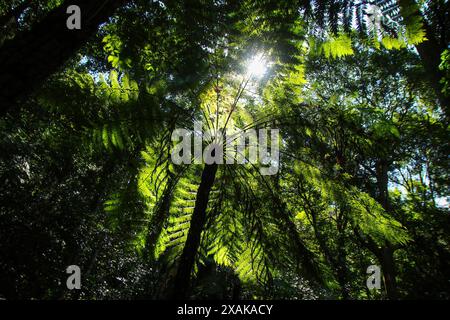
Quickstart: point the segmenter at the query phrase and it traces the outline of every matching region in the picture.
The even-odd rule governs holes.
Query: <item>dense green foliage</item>
[[[134,0],[121,7],[68,62],[0,119],[0,296],[9,299],[96,299],[173,298],[375,299],[450,298],[449,144],[448,105],[450,62],[447,37],[448,15],[447,1],[375,1],[386,10],[394,8],[395,24],[382,25],[380,30],[368,27],[361,1],[215,1],[211,0],[161,1]],[[173,164],[170,155],[175,145],[170,136],[176,128],[193,129],[196,122],[202,122],[204,129],[239,128],[244,129],[279,128],[281,133],[279,171],[275,176],[260,175],[260,164],[227,165]],[[0,47],[32,29],[48,13],[64,3],[53,1],[13,1],[0,3],[2,36]],[[81,267],[82,289],[69,291],[66,287],[66,267],[73,264]],[[249,59],[263,53],[268,69],[260,79],[246,72]],[[366,285],[368,266],[379,265],[383,274],[381,290],[369,290]],[[438,60],[427,55],[427,46],[436,43]]]

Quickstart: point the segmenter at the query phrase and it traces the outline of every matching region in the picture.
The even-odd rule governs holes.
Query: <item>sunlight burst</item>
[[[262,77],[266,72],[268,63],[263,54],[260,54],[256,55],[250,59],[247,65],[247,75],[253,77]]]

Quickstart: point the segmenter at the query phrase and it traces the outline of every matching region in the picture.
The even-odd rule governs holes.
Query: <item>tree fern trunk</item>
[[[106,22],[116,9],[129,1],[125,0],[105,0],[101,1],[83,0],[70,0],[55,9],[29,30],[18,34],[12,40],[6,41],[0,49],[0,67],[2,71],[0,75],[0,116],[5,115],[12,107],[16,106],[19,99],[25,97],[40,85],[51,75],[59,70],[68,59],[72,57],[77,50],[86,43],[89,38],[95,34],[100,24]],[[69,30],[66,26],[66,21],[69,16],[66,12],[68,5],[78,5],[81,10],[81,30]]]
[[[201,234],[204,229],[206,221],[206,212],[210,194],[216,175],[218,167],[216,163],[211,165],[205,165],[202,173],[200,185],[197,191],[196,201],[187,238],[179,263],[177,273],[175,277],[173,290],[171,297],[175,299],[185,299],[188,292],[190,283],[190,278],[194,264],[196,255],[200,244]]]

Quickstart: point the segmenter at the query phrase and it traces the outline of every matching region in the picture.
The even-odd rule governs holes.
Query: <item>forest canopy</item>
[[[309,1],[249,0],[77,0],[0,1],[0,299],[345,299],[450,299],[449,125],[450,95],[449,5],[447,0],[379,0],[375,1],[319,0]],[[82,286],[69,289],[68,266],[79,267]]]

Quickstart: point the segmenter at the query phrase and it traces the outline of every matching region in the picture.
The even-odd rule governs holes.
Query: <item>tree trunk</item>
[[[45,81],[51,75],[59,70],[63,65],[96,32],[100,24],[106,22],[116,9],[131,0],[105,0],[101,1],[83,0],[68,0],[55,9],[29,30],[18,34],[12,39],[4,43],[0,50],[0,106],[0,116],[4,116],[9,110],[17,105],[20,98],[24,98]],[[68,5],[78,5],[81,10],[81,30],[69,30],[65,24],[69,16],[66,12]]]
[[[316,283],[322,283],[319,270],[316,264],[314,255],[306,246],[301,238],[296,225],[292,218],[294,215],[289,210],[285,202],[280,198],[281,190],[279,183],[278,176],[275,185],[275,192],[271,192],[272,198],[278,209],[274,211],[273,216],[277,218],[277,222],[281,230],[286,230],[290,236],[296,260],[297,268],[297,272],[309,280]],[[271,187],[267,185],[269,191]]]
[[[240,300],[242,289],[241,282],[239,278],[240,277],[235,276],[234,281],[233,279],[232,295],[231,299],[234,301]]]
[[[337,255],[331,253],[329,246],[327,245],[325,237],[322,234],[318,226],[317,221],[317,216],[315,212],[308,206],[308,213],[312,219],[312,225],[314,233],[320,249],[323,253],[326,261],[332,268],[335,276],[340,286],[342,298],[347,301],[350,297],[349,291],[347,287],[348,282],[347,281],[348,270],[346,264],[346,255],[343,249],[345,244],[343,240],[344,240],[339,229],[338,230],[339,234],[337,250],[338,251]]]
[[[280,230],[285,230],[289,235],[293,251],[296,261],[297,272],[302,276],[311,281],[321,283],[322,279],[320,278],[319,271],[315,264],[314,255],[306,246],[301,238],[296,225],[292,219],[293,214],[288,209],[286,205],[278,195],[272,192],[272,199],[277,205],[278,209],[273,212]]]
[[[169,175],[167,184],[162,200],[152,218],[149,225],[149,230],[147,236],[146,242],[146,246],[144,251],[144,255],[146,259],[155,257],[155,249],[156,243],[163,229],[164,223],[168,218],[170,213],[170,208],[173,197],[173,189],[178,179],[176,179],[173,173],[169,172],[168,175]]]
[[[446,39],[437,39],[435,36],[431,26],[427,23],[422,14],[422,19],[426,33],[427,40],[417,45],[416,48],[420,56],[428,78],[428,81],[435,92],[442,109],[444,112],[447,120],[450,120],[450,97],[447,96],[442,92],[443,86],[440,82],[444,76],[439,67],[441,60],[441,55],[444,50],[447,49],[447,43]],[[404,10],[411,6],[418,6],[415,0],[403,0],[399,2],[400,11],[404,19],[407,18],[406,12],[409,10]],[[416,13],[420,15],[420,12]]]
[[[428,81],[435,92],[441,106],[441,107],[445,114],[447,120],[450,120],[450,98],[445,95],[442,91],[443,90],[443,86],[440,81],[444,78],[444,73],[440,70],[439,66],[441,62],[441,56],[442,52],[446,49],[439,46],[437,42],[432,35],[428,36],[429,32],[427,32],[427,36],[428,40],[416,46],[418,51],[428,78]]]
[[[190,278],[194,264],[196,255],[200,244],[201,234],[204,229],[206,221],[206,212],[210,194],[216,175],[218,167],[216,163],[211,165],[205,165],[202,173],[200,186],[197,191],[196,201],[190,224],[190,226],[187,238],[179,263],[177,273],[175,277],[173,290],[171,297],[175,299],[185,299],[188,292],[190,283]]]
[[[337,279],[341,289],[342,300],[348,300],[351,298],[349,286],[349,271],[347,267],[347,254],[345,250],[345,241],[343,233],[343,228],[338,227],[338,235],[337,258],[337,263],[336,267],[337,273]]]
[[[386,246],[378,250],[377,257],[381,263],[387,295],[389,299],[394,300],[398,299],[398,294],[397,290],[396,277],[395,264],[393,256],[394,251],[389,243]],[[379,160],[376,165],[376,169],[378,194],[378,201],[387,213],[391,208],[390,206],[388,188],[388,177],[389,163],[385,160]]]
[[[395,269],[395,265],[393,255],[394,250],[389,246],[385,246],[387,247],[382,248],[379,255],[379,259],[381,264],[384,281],[387,295],[390,300],[398,300],[398,293],[395,275],[396,273]]]
[[[377,193],[376,198],[378,202],[379,202],[386,212],[390,212],[390,207],[388,189],[388,181],[389,183],[388,177],[389,163],[385,160],[382,159],[377,161],[376,166]]]

